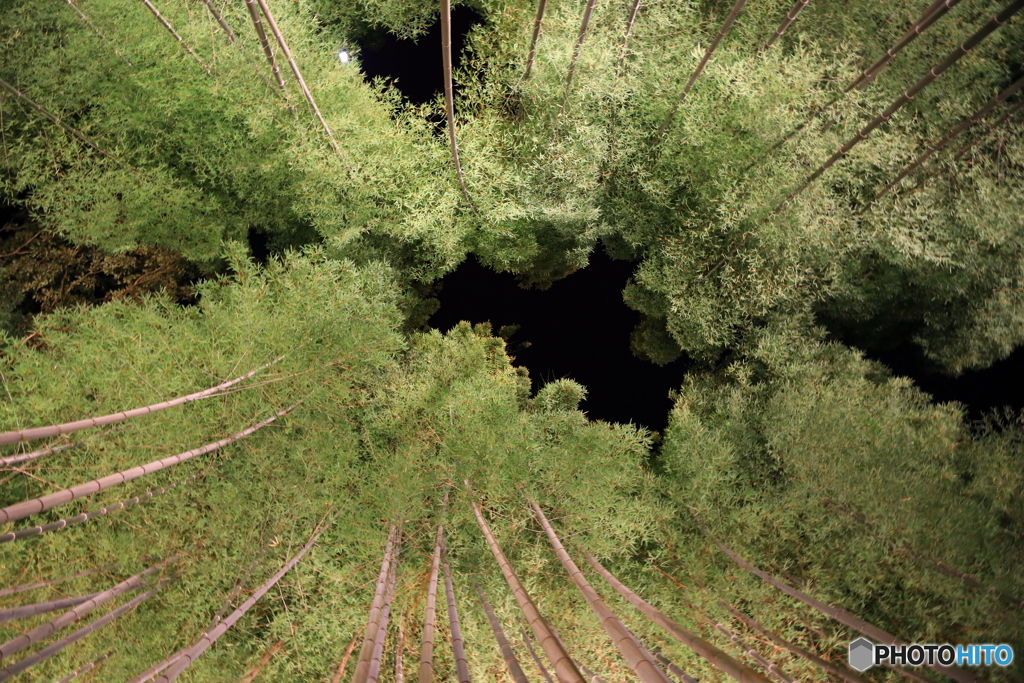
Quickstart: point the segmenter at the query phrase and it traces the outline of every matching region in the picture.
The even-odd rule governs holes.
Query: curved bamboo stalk
[[[773,577],[745,560],[713,537],[702,527],[703,531],[717,548],[739,566],[786,594],[828,616],[842,624],[859,632],[877,643],[888,645],[907,645],[904,641],[864,620],[845,609],[818,600]],[[952,667],[946,667],[936,664],[930,666],[933,670],[961,683],[983,683],[983,679],[978,678],[968,672]]]
[[[307,86],[282,34],[275,21],[266,0],[256,0],[275,38],[282,53],[286,59],[299,86],[306,100],[327,136],[330,146],[339,156],[343,156],[332,132],[320,111],[313,97],[311,92]]]
[[[0,681],[5,681],[56,654],[69,645],[90,635],[125,613],[133,609],[160,590],[167,581],[160,581],[155,587],[116,609],[104,616],[97,619],[66,637],[20,660],[12,665],[0,670]]]
[[[596,5],[596,0],[588,0],[583,16],[574,51],[569,65],[564,93],[558,114],[559,118],[563,113],[568,100],[577,62],[581,53],[583,45],[587,35],[590,20],[593,10]]]
[[[418,683],[433,683],[433,649],[436,624],[436,601],[443,533],[443,526],[439,525],[437,531],[435,545],[432,558],[431,570],[428,587],[425,614],[422,632],[420,657],[418,671]]]
[[[254,28],[266,58],[271,68],[275,80],[282,93],[287,97],[284,82],[274,54],[260,18],[260,12],[255,0],[245,0]]]
[[[11,532],[0,534],[0,543],[10,542],[36,536],[52,531],[60,529],[114,512],[131,507],[136,504],[144,502],[151,498],[168,492],[179,486],[189,483],[198,477],[198,472],[185,480],[169,487],[152,490],[141,495],[112,505],[85,512],[73,517],[61,519],[51,523],[26,528]]]
[[[18,100],[26,105],[38,114],[61,128],[70,135],[105,157],[114,161],[123,167],[123,163],[116,157],[103,149],[90,138],[75,128],[65,123],[58,117],[47,110],[10,84],[0,78],[0,87]],[[2,433],[0,437],[0,445],[15,443],[25,439],[7,440],[9,433]],[[45,437],[32,437],[36,439]]]
[[[8,657],[36,644],[87,614],[97,607],[126,592],[138,588],[146,577],[159,571],[177,560],[179,556],[173,556],[117,584],[113,587],[98,594],[58,617],[48,622],[34,628],[0,645],[0,659]]]
[[[494,612],[481,587],[477,583],[475,587],[504,660],[510,675],[515,683],[529,683],[516,657]]]
[[[212,75],[211,70],[177,32],[169,22],[157,9],[150,0],[142,0],[142,2],[172,36],[185,50],[203,69],[208,75]]]
[[[942,150],[954,139],[977,123],[1000,104],[1005,101],[1024,86],[1024,76],[995,96],[984,106],[954,128],[943,138],[919,156],[901,172],[899,176],[883,189],[877,193],[872,202],[877,200],[895,188],[901,181],[912,173],[933,155]],[[1016,601],[1016,605],[1020,606],[1020,601]]]
[[[10,595],[56,584],[106,571],[114,568],[118,565],[116,563],[97,568],[83,571],[75,574],[54,579],[0,590],[0,597],[4,597]]]
[[[536,53],[536,47],[539,37],[541,31],[543,18],[546,6],[546,0],[539,0],[537,13],[535,18],[533,32],[530,45],[526,67],[524,74],[524,80],[529,78]]]
[[[798,0],[795,4],[785,16],[785,18],[772,36],[761,49],[766,50],[772,47],[779,37],[781,37],[797,17],[811,0]]]
[[[534,661],[546,683],[554,683],[554,682],[549,672],[536,652],[529,636],[525,629],[521,629],[521,636],[526,647]]]
[[[592,555],[584,551],[583,556],[597,573],[601,575],[621,596],[636,607],[649,618],[715,667],[741,683],[768,683],[768,679],[737,661],[707,641],[686,629],[666,616],[620,582]]]
[[[753,619],[743,614],[737,609],[724,601],[719,600],[719,604],[747,627],[767,638],[772,642],[788,651],[801,657],[814,664],[824,671],[842,679],[849,683],[869,683],[866,679],[854,672],[840,668],[770,631]]]
[[[201,447],[100,478],[95,480],[0,509],[0,523],[15,521],[96,493],[156,471],[162,470],[193,458],[216,450],[248,436],[285,415],[295,408],[298,404],[289,407],[279,411],[273,416],[227,438],[205,445]]]
[[[87,595],[37,603],[13,608],[0,609],[0,623],[10,621],[21,619],[27,617],[75,606],[98,595],[98,593],[92,593]]]
[[[88,663],[84,666],[68,675],[55,682],[57,683],[67,683],[76,678],[83,675],[98,666],[111,656],[112,656],[113,652],[105,654],[93,661]]]
[[[42,427],[0,433],[0,445],[12,444],[30,440],[55,437],[89,428],[108,425],[160,411],[186,403],[202,399],[219,393],[243,381],[252,377],[260,371],[280,361],[285,356],[281,356],[273,361],[251,371],[244,375],[205,390],[147,406],[102,416]],[[4,81],[0,81],[1,87]]]
[[[852,138],[843,145],[780,204],[775,211],[782,208],[809,186],[836,162],[843,157],[860,142],[868,137],[872,131],[888,121],[893,115],[950,67],[971,51],[985,38],[999,27],[1008,22],[1010,18],[1024,7],[1024,0],[1013,0],[997,15],[990,20],[936,66],[931,69],[881,113]]]
[[[745,4],[746,0],[736,0],[734,6],[698,64],[679,97],[667,115],[654,137],[655,144],[659,141],[671,124],[678,109],[684,101],[690,90],[706,66],[721,41],[728,32]]]
[[[331,683],[340,683],[342,679],[349,660],[359,639],[357,634],[353,636],[339,664]]]
[[[560,683],[585,683],[582,675],[557,638],[518,579],[497,543],[484,519],[478,503],[472,502],[473,510],[480,528],[491,551],[497,562],[502,573],[514,595],[525,618],[553,667]]]
[[[313,532],[312,536],[302,549],[275,574],[262,585],[245,601],[216,627],[208,633],[202,635],[196,643],[180,652],[180,658],[154,679],[156,683],[171,683],[189,666],[197,659],[211,646],[268,591],[289,571],[300,561],[316,542],[325,529],[334,521],[332,519]]]
[[[397,538],[398,530],[395,525],[391,523],[385,544],[381,566],[369,615],[352,683],[366,683],[369,667],[380,619],[381,611],[384,603],[393,551]]]
[[[761,655],[756,649],[749,647],[741,641],[737,633],[725,627],[720,623],[715,623],[714,627],[728,638],[751,658],[767,671],[775,676],[783,683],[796,683],[796,681],[784,673],[778,666]]]
[[[961,1],[959,0],[936,0],[897,42],[893,47],[886,50],[885,54],[869,67],[863,71],[852,83],[845,88],[844,92],[849,92],[856,88],[864,89],[868,87],[885,67],[896,57],[898,53],[919,36],[930,26]]]
[[[444,538],[442,534],[442,564],[444,579],[447,609],[449,621],[451,644],[456,667],[457,679],[460,683],[471,683],[470,675],[461,632],[461,628],[447,554],[447,549],[444,544]]]
[[[569,556],[550,523],[537,503],[530,501],[532,508],[565,570],[569,573],[571,579],[580,591],[612,641],[635,674],[644,683],[671,683],[664,673],[649,657],[644,654],[623,625],[585,578],[578,567]]]
[[[44,457],[73,447],[75,443],[66,443],[57,445],[40,450],[28,453],[0,458],[0,467],[4,467]]]
[[[397,558],[390,566],[389,577],[386,589],[385,598],[381,612],[380,623],[375,640],[367,679],[369,683],[377,683],[379,677],[389,622],[391,608],[396,580],[397,568]]]
[[[446,118],[453,162],[456,172],[458,182],[464,199],[475,212],[475,207],[470,198],[465,182],[460,160],[455,127],[454,96],[452,77],[451,33],[450,0],[441,0],[441,8],[440,19],[441,23],[442,53]]]

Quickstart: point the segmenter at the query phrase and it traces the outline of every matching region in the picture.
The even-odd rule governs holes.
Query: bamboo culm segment
[[[241,382],[252,377],[262,370],[280,361],[285,356],[281,356],[273,361],[239,377],[202,391],[183,396],[167,401],[117,413],[60,424],[0,433],[0,445],[12,444],[34,439],[51,438],[89,428],[107,425],[164,410],[175,406],[205,398],[220,393]]]
[[[546,683],[554,683],[552,677],[540,658],[537,654],[529,636],[525,629],[521,629],[521,636],[525,645]]]
[[[524,73],[524,79],[528,79],[530,75],[535,57],[536,51],[536,46],[541,32],[543,19],[546,6],[546,0],[539,0],[534,25],[526,67]]]
[[[896,112],[945,72],[949,68],[972,50],[991,33],[1004,24],[1024,6],[1024,0],[1012,0],[1004,9],[953,51],[941,62],[930,70],[891,104],[888,108],[878,115],[859,132],[842,146],[781,203],[774,211],[781,209],[815,181],[837,161],[842,158],[858,144],[865,139],[877,128],[888,121]]]
[[[208,75],[212,75],[211,70],[177,32],[169,22],[157,9],[150,0],[142,0],[142,2],[172,36],[199,65]]]
[[[772,47],[779,37],[780,38],[794,21],[802,10],[809,4],[810,0],[798,0],[795,4],[785,16],[785,17],[780,25],[762,48],[762,50],[766,50]]]
[[[659,653],[654,656],[661,664],[667,668],[669,672],[675,675],[684,683],[698,683],[698,681],[690,676],[683,670],[665,657]]]
[[[145,578],[159,571],[168,565],[177,561],[178,556],[173,556],[117,584],[112,588],[100,593],[51,621],[36,627],[0,645],[0,659],[8,657],[36,644],[87,614],[97,607],[126,592],[139,588]]]
[[[339,664],[331,683],[340,683],[343,679],[347,664],[351,657],[356,645],[359,641],[358,635],[354,635],[351,640]]]
[[[353,683],[366,683],[369,671],[369,667],[378,628],[381,611],[383,607],[394,545],[396,543],[398,531],[396,526],[392,523],[385,544],[381,566],[359,656],[358,657],[353,679]]]
[[[195,449],[129,469],[60,491],[9,506],[0,510],[0,524],[25,518],[46,510],[59,506],[154,472],[162,470],[193,458],[216,450],[248,436],[285,415],[295,408],[297,404],[293,404],[267,419],[231,436]]]
[[[436,626],[436,602],[443,534],[443,526],[438,526],[432,559],[431,570],[428,587],[424,620],[422,632],[420,658],[418,670],[418,683],[433,683],[433,653],[434,637]]]
[[[670,681],[652,659],[644,654],[623,625],[588,582],[578,567],[569,556],[550,523],[537,503],[531,501],[532,508],[565,570],[569,573],[570,578],[580,591],[602,625],[607,634],[635,674],[644,683],[671,683]]]
[[[87,595],[71,598],[67,598],[0,610],[0,623],[10,621],[16,620],[78,605],[98,595],[98,593],[92,593]]]
[[[471,683],[468,666],[457,608],[450,568],[447,556],[447,550],[444,546],[444,539],[442,533],[442,564],[444,579],[447,609],[449,620],[449,630],[453,654],[456,666],[457,680],[461,683]]]
[[[460,159],[455,126],[454,95],[452,77],[451,32],[450,0],[441,0],[441,17],[442,58],[445,99],[445,110],[452,158],[456,173],[458,183],[464,200],[475,212],[475,207],[470,198],[466,185]]]
[[[227,631],[232,626],[268,591],[289,571],[300,561],[313,546],[326,528],[331,524],[331,520],[314,532],[303,548],[274,575],[261,586],[244,602],[215,628],[207,634],[203,634],[197,643],[181,651],[181,655],[175,663],[168,667],[166,671],[155,678],[156,683],[169,683],[173,681]]]
[[[725,627],[720,623],[715,623],[713,627],[727,637],[748,656],[755,661],[763,668],[778,679],[783,683],[797,683],[783,672],[772,662],[768,660],[753,648],[748,646],[741,641],[737,633]]]
[[[733,658],[707,641],[686,629],[666,616],[620,582],[590,554],[584,551],[583,556],[597,573],[601,575],[621,596],[636,607],[658,625],[707,661],[713,666],[741,683],[768,683],[768,679]]]
[[[282,92],[286,94],[284,81],[268,38],[262,24],[259,8],[254,0],[245,0],[254,28],[265,56],[271,68],[276,83]]]
[[[589,0],[585,9],[573,54],[568,69],[564,94],[559,109],[558,115],[562,116],[569,97],[576,66],[586,38],[592,13],[596,4],[596,0]]]
[[[68,443],[54,446],[28,453],[0,458],[0,467],[4,467],[44,457],[73,447],[75,443]]]
[[[399,542],[396,542],[395,555],[390,567],[385,596],[380,618],[380,624],[377,632],[371,657],[368,678],[368,683],[377,683],[380,673],[385,642],[389,623],[391,607],[397,577],[398,555]]]
[[[151,498],[165,493],[181,485],[186,484],[198,477],[198,472],[185,480],[169,487],[152,490],[136,497],[94,510],[82,513],[74,517],[66,518],[44,525],[39,525],[0,535],[0,543],[9,542],[39,535],[52,531],[60,529],[130,507],[136,504],[147,501]]]
[[[547,623],[518,579],[497,543],[484,519],[478,503],[473,502],[473,510],[479,526],[492,553],[495,558],[506,581],[513,593],[526,620],[549,660],[560,683],[584,683],[584,678]]]
[[[475,587],[495,638],[503,657],[510,675],[515,683],[529,683],[522,669],[494,611],[480,586],[476,585]]]

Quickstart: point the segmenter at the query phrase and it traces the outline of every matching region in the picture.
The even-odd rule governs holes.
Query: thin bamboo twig
[[[270,646],[261,656],[254,667],[240,680],[240,683],[251,683],[258,675],[276,653],[282,649],[284,643],[284,639],[278,639],[275,643]]]
[[[0,458],[0,467],[7,467],[11,465],[36,459],[50,455],[73,447],[75,443],[67,443],[53,446],[44,449],[18,455]]]
[[[690,676],[683,670],[660,653],[655,653],[655,658],[671,672],[675,675],[684,683],[698,683],[698,681]]]
[[[71,575],[54,579],[0,590],[0,597],[4,597],[10,595],[56,584],[106,571],[114,568],[118,565],[115,563],[84,571]]]
[[[30,630],[0,645],[0,659],[8,657],[36,644],[58,631],[64,628],[106,602],[124,593],[139,588],[146,577],[161,570],[168,565],[179,560],[178,556],[173,556],[117,584],[113,587],[100,593],[54,619]]]
[[[654,622],[707,661],[713,666],[741,683],[768,683],[768,679],[733,658],[712,644],[681,626],[645,601],[619,581],[592,555],[585,551],[582,554],[594,570],[599,574],[624,598],[636,607]]]
[[[225,382],[205,390],[166,401],[112,414],[42,427],[11,431],[0,433],[0,445],[12,444],[24,441],[60,436],[89,428],[108,425],[160,411],[215,395],[255,375],[260,371],[280,361],[285,356],[281,356],[273,361],[253,370],[242,376]]]
[[[785,32],[811,0],[798,0],[795,4],[785,16],[782,22],[771,37],[761,49],[762,50],[770,49],[773,45]]]
[[[472,502],[473,510],[480,528],[491,551],[525,618],[553,667],[559,683],[584,683],[583,677],[573,661],[559,641],[523,586],[519,581],[507,559],[494,538],[477,502]]]
[[[585,578],[579,568],[570,557],[538,504],[531,500],[531,506],[561,563],[601,623],[607,634],[635,674],[644,683],[671,683],[662,670],[654,663],[652,658],[645,655],[623,625]]]
[[[561,117],[563,113],[571,91],[571,87],[577,63],[581,53],[588,31],[590,19],[597,0],[588,0],[581,23],[573,53],[568,70],[564,93],[557,116]]]
[[[73,517],[65,518],[43,525],[39,525],[11,532],[0,534],[0,543],[10,542],[36,536],[52,531],[60,529],[114,512],[131,507],[136,504],[144,502],[151,498],[168,492],[179,486],[189,483],[198,477],[198,472],[190,477],[169,487],[152,490],[141,495],[112,505],[85,512]]]
[[[539,0],[537,12],[534,23],[533,33],[531,39],[527,62],[524,74],[524,80],[529,78],[535,58],[536,51],[536,47],[541,31],[543,18],[547,0]]]
[[[515,683],[529,683],[519,663],[512,648],[507,639],[499,621],[481,587],[477,583],[475,587],[502,655],[509,673]]]
[[[450,0],[441,0],[441,11],[440,16],[441,26],[442,54],[446,117],[451,151],[458,182],[464,199],[475,212],[476,209],[468,193],[464,178],[460,160],[455,126],[454,93],[452,79],[451,30]]]
[[[737,0],[729,14],[688,81],[676,102],[670,110],[654,137],[654,144],[658,143],[671,124],[678,109],[684,101],[690,90],[706,66],[721,41],[726,35],[745,4],[746,0]]]
[[[439,525],[437,531],[431,566],[431,570],[429,579],[424,620],[422,631],[420,657],[418,671],[418,683],[433,683],[434,674],[433,667],[433,649],[436,624],[436,602],[443,534],[443,526]]]
[[[234,611],[215,628],[207,634],[203,634],[195,644],[182,650],[177,661],[154,679],[156,683],[171,683],[210,647],[232,626],[269,590],[303,558],[334,520],[332,519],[315,531],[302,549]]]
[[[79,669],[64,677],[55,682],[57,683],[68,683],[72,680],[81,676],[97,667],[112,655],[113,651],[111,653],[107,653],[98,658],[98,659],[88,663]]]
[[[150,0],[142,0],[143,3],[164,27],[185,50],[203,69],[207,74],[212,76],[211,70],[177,32],[169,22],[157,9]]]
[[[292,411],[299,404],[293,404],[267,419],[229,437],[176,455],[135,467],[53,493],[5,507],[0,510],[0,523],[15,521],[96,493],[156,471],[162,470],[193,458],[216,450],[248,436]]]

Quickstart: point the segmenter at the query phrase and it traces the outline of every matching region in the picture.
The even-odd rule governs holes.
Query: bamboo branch
[[[205,390],[158,403],[117,413],[60,424],[0,433],[0,445],[12,444],[35,439],[50,438],[90,428],[107,425],[164,410],[175,406],[205,398],[220,393],[241,382],[252,377],[260,371],[280,361],[285,356],[281,356],[272,362],[255,369],[244,375]]]
[[[655,653],[655,658],[671,672],[675,675],[684,683],[698,683],[698,681],[690,676],[683,670],[660,653]]]
[[[96,660],[88,663],[84,666],[68,675],[58,680],[56,683],[67,683],[76,678],[83,675],[98,666],[112,655],[112,652],[103,655]]]
[[[798,0],[786,15],[783,21],[772,36],[761,49],[766,50],[772,47],[779,37],[781,37],[797,17],[811,0]]]
[[[625,59],[628,41],[632,34],[632,28],[639,10],[641,6],[642,0],[634,0],[634,2],[628,19],[621,47],[619,59],[617,65],[617,71],[621,72]]]
[[[494,612],[481,587],[477,583],[475,587],[504,660],[509,673],[515,683],[529,683],[516,657]]]
[[[235,43],[237,39],[234,33],[226,22],[223,17],[216,9],[210,0],[202,0],[217,22],[225,33],[231,43]]]
[[[746,0],[736,0],[734,6],[698,64],[678,99],[668,113],[661,126],[655,134],[653,142],[657,144],[671,124],[678,109],[681,105],[720,43],[729,30],[745,4]]]
[[[1024,109],[1024,100],[1012,108],[996,121],[986,127],[985,133],[990,132],[1004,123]],[[958,160],[968,151],[981,142],[984,138],[984,133],[966,145],[960,148],[953,156],[953,161]]]
[[[0,467],[4,467],[36,459],[50,455],[54,453],[68,449],[76,445],[73,443],[67,443],[54,446],[28,453],[0,458]]]
[[[562,565],[597,617],[607,634],[635,674],[644,683],[671,683],[662,670],[654,663],[652,659],[644,654],[623,625],[588,582],[578,567],[569,556],[550,523],[537,503],[531,500],[531,506]]]
[[[537,13],[535,18],[533,32],[530,45],[526,67],[524,74],[524,80],[529,78],[535,58],[535,52],[540,33],[547,0],[539,0],[538,5]]]
[[[480,528],[491,551],[525,618],[553,667],[560,683],[585,683],[582,675],[541,614],[525,589],[519,581],[505,556],[498,545],[484,519],[478,503],[472,502],[473,510]]]
[[[294,404],[267,419],[231,436],[195,449],[106,476],[53,493],[5,507],[0,510],[0,524],[18,520],[99,492],[156,471],[162,470],[193,458],[216,450],[248,436],[285,415],[298,405]]]
[[[93,32],[99,38],[108,44],[116,56],[125,62],[129,67],[133,67],[133,65],[101,31],[93,23],[87,16],[82,9],[77,6],[73,0],[65,0],[65,2]]]
[[[440,18],[441,24],[442,54],[446,117],[452,157],[456,172],[458,182],[464,199],[474,211],[476,210],[471,200],[466,186],[460,161],[455,126],[454,97],[452,77],[451,34],[450,0],[441,0],[441,9]]]
[[[359,640],[358,635],[353,635],[353,636],[339,664],[331,683],[340,683],[344,675],[345,670],[356,644]]]
[[[583,556],[597,573],[601,575],[619,594],[672,636],[702,657],[710,664],[741,683],[769,683],[766,678],[731,657],[707,641],[686,629],[666,616],[624,585],[606,569],[590,554],[584,551]]]
[[[443,527],[439,524],[432,558],[431,571],[428,586],[426,605],[421,641],[421,650],[418,671],[418,683],[433,683],[433,650],[436,621],[436,600],[443,535]]]
[[[270,660],[277,652],[281,650],[284,643],[284,639],[279,639],[265,651],[255,665],[240,681],[240,683],[251,683],[259,674],[264,667],[268,664]]]
[[[169,22],[157,9],[150,0],[142,0],[143,3],[173,37],[185,50],[203,69],[207,74],[213,76],[210,69],[177,32]]]
[[[809,186],[837,161],[842,158],[860,142],[868,137],[871,132],[886,122],[901,108],[946,71],[950,67],[971,51],[986,37],[1005,23],[1024,6],[1024,0],[1013,0],[1004,9],[953,51],[941,62],[931,69],[881,113],[852,138],[843,145],[806,180],[785,199],[774,211],[778,211]]]
[[[596,0],[588,0],[583,16],[578,34],[576,43],[568,70],[564,94],[561,103],[558,114],[559,118],[563,113],[568,100],[577,62],[581,53],[584,42],[586,38],[590,20],[593,10],[596,5]]]
[[[521,636],[523,641],[546,683],[554,683],[554,682],[549,672],[536,652],[529,636],[525,629],[521,629]]]
[[[353,683],[366,683],[371,659],[379,625],[381,612],[384,602],[390,571],[393,549],[397,540],[398,530],[396,526],[391,524],[384,548],[381,568],[379,574],[364,636],[353,679]]]
[[[326,528],[333,522],[333,518],[328,523],[316,530],[302,549],[234,611],[215,628],[207,634],[203,634],[195,644],[180,651],[180,656],[175,663],[168,667],[165,672],[156,677],[155,683],[171,683],[189,666],[197,659],[211,646],[232,626],[268,591],[289,571],[299,562],[312,547]]]

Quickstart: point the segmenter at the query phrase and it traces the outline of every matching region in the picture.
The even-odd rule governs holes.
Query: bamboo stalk
[[[869,683],[866,679],[851,671],[846,670],[836,666],[767,629],[753,619],[743,614],[737,609],[724,601],[719,600],[719,604],[731,614],[749,628],[767,638],[777,645],[811,662],[826,672],[842,679],[849,683]]]
[[[81,676],[98,666],[112,655],[112,653],[107,653],[98,658],[98,659],[88,663],[79,669],[64,677],[58,680],[56,683],[68,683],[72,680]]]
[[[470,675],[463,641],[451,574],[443,534],[442,535],[442,564],[443,572],[452,651],[456,666],[457,680],[461,683],[471,683]]]
[[[798,0],[787,14],[780,25],[776,30],[772,36],[761,49],[766,50],[772,47],[779,37],[781,37],[797,17],[811,0]]]
[[[138,588],[146,577],[162,569],[177,560],[179,556],[173,556],[117,584],[113,587],[96,595],[88,600],[78,605],[71,610],[48,622],[34,628],[0,645],[0,659],[8,657],[36,644],[58,631],[64,628],[101,605],[124,593]]]
[[[90,138],[73,127],[65,123],[59,118],[25,95],[19,90],[0,78],[0,87],[43,117],[62,128],[66,132],[95,151],[123,166],[122,162],[116,157],[100,147]],[[15,441],[8,440],[8,433],[1,433],[0,438],[0,445],[14,443],[25,439],[19,439]]]
[[[205,631],[208,632],[216,626],[221,620],[233,602],[241,592],[255,568],[265,556],[268,546],[263,544],[259,553],[252,561],[242,575],[238,579],[219,610],[211,620]]]
[[[773,577],[745,560],[713,537],[705,528],[704,531],[715,546],[739,566],[786,594],[830,617],[842,624],[857,631],[879,644],[892,645],[907,645],[904,641],[842,608],[818,600]],[[978,678],[968,672],[952,667],[946,667],[936,664],[928,666],[935,671],[961,683],[983,683],[983,679]]]
[[[236,36],[221,14],[215,8],[211,0],[202,0],[210,12],[221,27],[231,43],[235,43],[237,39]]]
[[[0,458],[0,467],[4,467],[44,457],[73,447],[75,443],[66,443],[57,445],[40,450],[28,453]]]
[[[151,498],[170,491],[179,486],[190,482],[198,477],[197,473],[183,481],[166,488],[160,488],[149,491],[139,496],[108,506],[85,512],[73,517],[65,518],[43,525],[39,525],[11,532],[0,534],[0,543],[8,542],[41,535],[41,534],[60,529],[114,512],[131,507],[136,504],[147,501]]]
[[[588,0],[581,22],[574,51],[569,65],[564,93],[558,114],[559,117],[563,114],[569,95],[576,67],[588,30],[590,20],[593,10],[596,5],[596,0]]]
[[[684,101],[690,90],[706,66],[721,41],[728,32],[745,4],[746,0],[736,0],[734,6],[695,69],[678,99],[671,109],[653,138],[656,145],[671,124],[678,109]]]
[[[1024,107],[1024,102],[1023,100],[997,120],[986,127],[986,133],[993,130],[1007,121],[1021,111]],[[958,160],[968,151],[981,142],[984,134],[974,139],[973,141],[962,147],[953,155],[953,161]]]
[[[877,193],[872,202],[877,200],[895,188],[901,181],[912,173],[932,156],[946,147],[950,142],[977,123],[1000,104],[1005,101],[1024,86],[1024,76],[995,96],[984,106],[954,128],[943,138],[919,156],[901,172],[899,176],[883,189]],[[1018,600],[1014,604],[1018,606],[1022,603]],[[976,581],[974,587],[981,587]]]
[[[395,683],[404,683],[405,679],[403,663],[403,655],[405,644],[405,639],[403,623],[400,619],[398,623],[398,641],[395,650]]]
[[[775,664],[768,660],[755,649],[744,644],[740,639],[737,633],[725,627],[720,623],[715,623],[714,628],[729,638],[738,647],[767,671],[772,674],[783,683],[796,683],[796,681],[787,675]]]
[[[862,72],[843,92],[849,92],[856,88],[864,89],[868,87],[885,67],[896,57],[898,53],[919,36],[930,26],[961,1],[959,0],[936,0],[897,42],[893,47],[886,50],[885,54],[869,67]]]
[[[325,529],[332,523],[333,518],[320,528],[314,531],[311,537],[304,547],[275,574],[262,585],[245,601],[215,628],[207,634],[203,634],[195,644],[182,650],[177,661],[154,679],[156,683],[171,683],[189,666],[211,646],[232,626],[268,591],[303,558],[316,542]]]
[[[1024,0],[1012,0],[1000,13],[991,19],[937,65],[931,69],[881,113],[841,147],[775,209],[777,211],[787,204],[817,179],[837,161],[843,157],[874,130],[887,121],[901,108],[946,71],[950,67],[971,51],[986,37],[1005,23],[1024,6]]]
[[[524,74],[524,79],[529,78],[535,58],[537,44],[541,30],[543,18],[546,6],[546,0],[539,0],[538,5],[537,13],[535,18],[534,25],[526,67]]]
[[[327,136],[330,146],[339,156],[343,156],[332,132],[320,111],[309,89],[306,84],[281,32],[276,23],[266,0],[256,0],[270,29],[274,36],[282,53],[286,59],[299,86],[306,100]]]
[[[452,77],[451,32],[450,0],[441,0],[441,7],[440,18],[441,24],[442,54],[446,117],[451,151],[458,182],[464,199],[475,212],[475,207],[470,199],[464,178],[460,160],[455,127],[454,95]]]
[[[260,18],[260,12],[255,0],[245,0],[256,33],[266,58],[270,66],[276,82],[283,94],[287,97],[284,82],[277,64],[276,59]]]
[[[621,596],[636,607],[653,621],[668,632],[680,642],[686,645],[710,664],[741,683],[769,683],[766,678],[731,657],[707,641],[686,629],[666,616],[620,582],[590,554],[584,551],[583,556],[597,573],[601,575]]]
[[[477,583],[475,587],[504,660],[509,673],[515,683],[529,683],[495,614],[481,587]]]
[[[331,683],[340,683],[342,679],[349,660],[359,639],[357,634],[353,636],[339,664]]]
[[[93,23],[87,16],[82,9],[77,6],[73,0],[65,0],[65,2],[93,32],[96,36],[109,45],[114,54],[127,64],[130,68],[134,66],[117,48]]]
[[[397,556],[398,552],[396,548],[396,557],[389,570],[389,579],[387,584],[385,598],[381,612],[380,623],[375,640],[374,647],[371,657],[367,680],[371,683],[377,683],[379,677],[390,616],[391,607],[397,575]]]
[[[369,667],[377,632],[379,628],[380,615],[384,602],[387,586],[393,549],[397,539],[398,531],[395,525],[391,523],[385,544],[381,566],[369,615],[352,683],[366,683]]]
[[[634,0],[634,1],[627,23],[623,38],[622,44],[620,48],[620,54],[616,69],[620,72],[624,64],[628,42],[631,36],[634,23],[643,0]]]
[[[251,683],[259,674],[264,667],[268,664],[270,660],[276,653],[282,649],[284,643],[284,639],[279,639],[265,651],[255,665],[240,681],[240,683]]]
[[[239,383],[252,377],[260,371],[280,361],[285,356],[281,356],[273,361],[251,371],[244,375],[205,390],[155,404],[107,415],[47,426],[0,433],[0,445],[12,444],[30,440],[55,437],[89,428],[108,425],[156,412],[218,394]],[[5,85],[0,80],[0,86]]]
[[[98,595],[98,593],[92,593],[87,595],[37,603],[13,608],[0,609],[0,623],[10,621],[21,619],[27,617],[75,606]]]
[[[668,662],[665,670],[683,678],[686,683],[696,683],[696,680],[690,677],[678,667],[673,664],[663,657],[657,658],[649,651],[646,648],[637,636],[629,628],[625,628],[626,632],[645,658],[652,662],[656,667],[658,663],[664,664]],[[666,679],[671,681],[666,672]]]
[[[655,654],[655,656],[658,661],[668,669],[667,670],[675,675],[684,683],[698,683],[698,681],[690,676],[683,670],[660,653]]]
[[[443,534],[443,526],[439,525],[434,548],[427,594],[425,614],[422,632],[420,657],[418,671],[418,683],[432,683],[434,674],[433,667],[433,649],[436,624],[436,601]]]
[[[0,590],[0,597],[4,597],[10,595],[56,584],[106,571],[117,566],[117,564],[112,564],[84,571],[71,575],[54,579]]]
[[[623,625],[585,578],[578,567],[569,556],[553,528],[537,503],[531,501],[532,508],[565,570],[569,573],[571,579],[583,595],[607,634],[635,674],[644,683],[671,683],[662,670],[654,663],[652,659],[644,654]]]
[[[96,493],[156,471],[162,470],[193,458],[216,450],[248,436],[285,415],[295,408],[297,403],[260,422],[231,436],[195,449],[129,469],[33,499],[25,501],[0,509],[0,523],[15,521]]]
[[[535,663],[540,673],[547,683],[554,683],[554,682],[549,672],[536,652],[529,636],[525,629],[521,629],[521,634],[523,641]]]
[[[160,581],[155,587],[116,609],[104,616],[97,619],[66,637],[20,660],[12,665],[0,670],[0,681],[5,681],[56,654],[69,645],[93,633],[127,612],[133,609],[160,590],[165,581]]]
[[[213,76],[210,69],[177,32],[169,22],[157,9],[150,0],[142,0],[143,3],[164,27],[185,50],[203,69],[207,74]]]
[[[525,618],[553,667],[560,683],[583,683],[584,679],[576,666],[550,628],[525,589],[519,581],[505,556],[498,545],[484,519],[478,503],[472,502],[473,510],[480,528],[491,551],[497,562],[502,573],[514,595]]]

